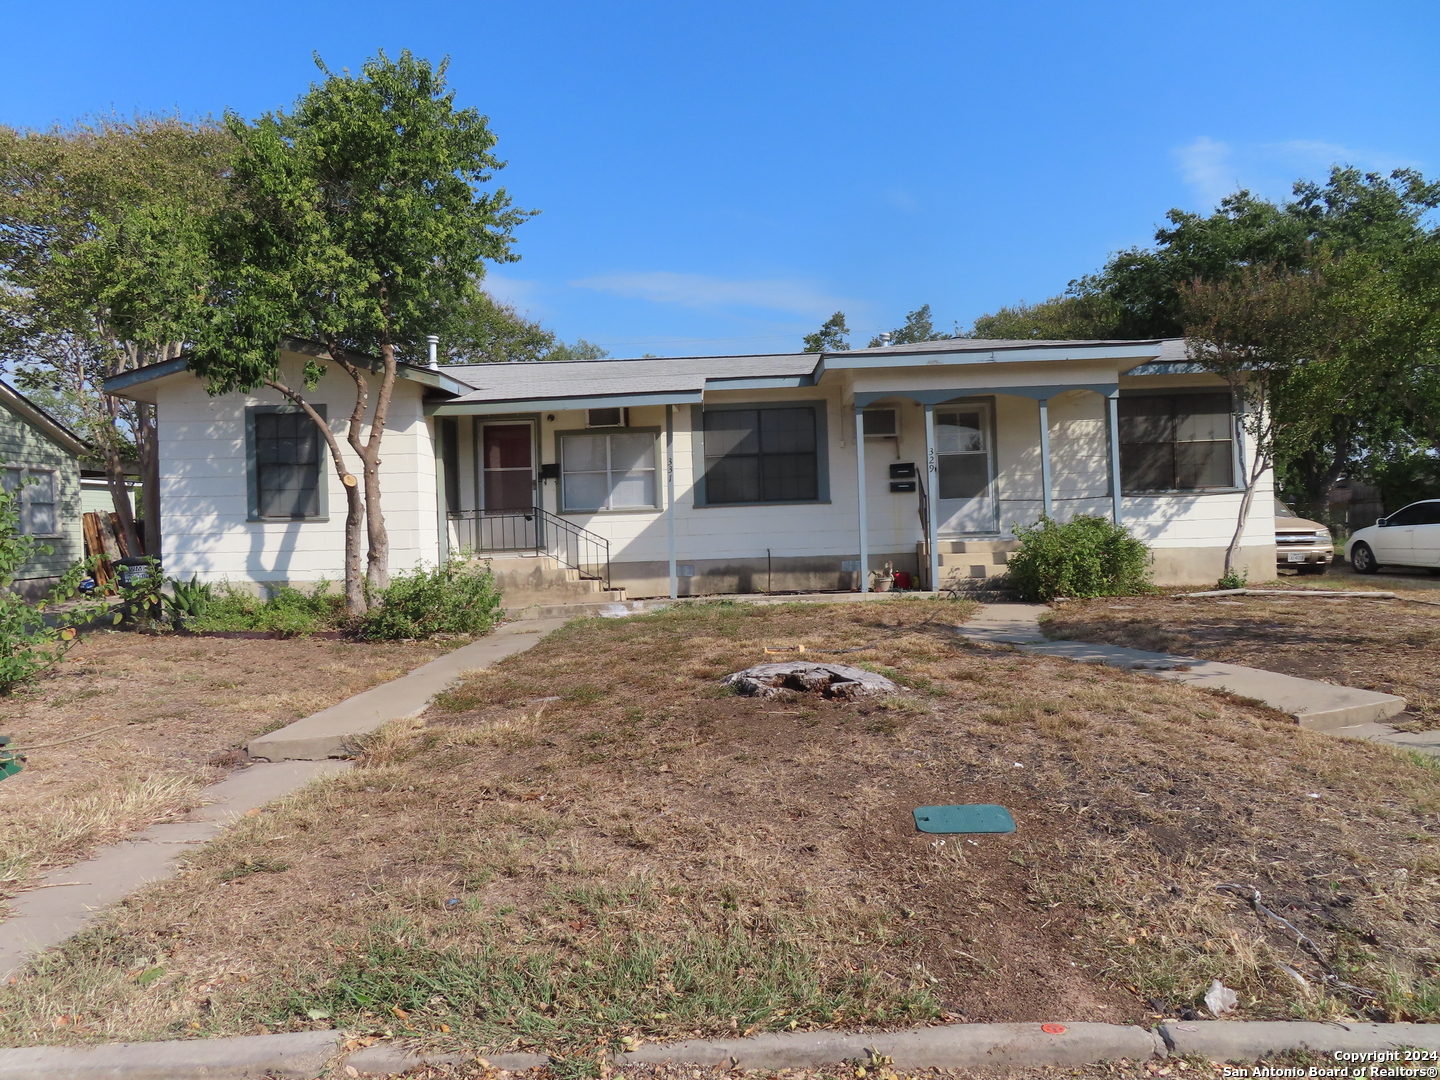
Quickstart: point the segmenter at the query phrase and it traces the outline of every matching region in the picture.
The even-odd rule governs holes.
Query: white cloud
[[[1230,164],[1232,152],[1230,145],[1201,135],[1191,142],[1173,151],[1183,178],[1207,204],[1214,205],[1225,195],[1231,193],[1240,185]]]
[[[572,286],[605,292],[625,297],[697,308],[747,307],[781,311],[813,318],[823,318],[846,307],[845,299],[826,294],[806,281],[782,279],[730,280],[701,275],[659,271],[647,272],[615,272],[569,282]]]
[[[1367,172],[1388,173],[1401,167],[1419,167],[1420,163],[1392,153],[1353,147],[1321,140],[1294,139],[1267,143],[1231,144],[1202,135],[1172,152],[1182,177],[1206,209],[1216,205],[1223,197],[1243,187],[1267,198],[1280,199],[1290,196],[1294,181],[1303,178],[1322,182],[1333,165],[1352,166]]]
[[[482,289],[496,300],[513,306],[522,313],[526,313],[539,306],[539,295],[543,289],[542,283],[536,281],[506,277],[489,270],[481,282]]]

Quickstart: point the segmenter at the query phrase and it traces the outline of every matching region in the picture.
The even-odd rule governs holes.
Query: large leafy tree
[[[125,462],[133,457],[139,462],[148,554],[159,555],[160,515],[155,417],[151,406],[107,396],[100,390],[105,377],[177,356],[199,322],[209,270],[202,222],[221,203],[230,137],[214,123],[189,123],[174,117],[108,118],[43,132],[0,128],[0,354],[24,387],[55,409],[93,445],[109,479],[115,510],[131,551],[142,550],[125,485]]]
[[[357,615],[368,607],[365,585],[376,591],[388,585],[389,546],[381,502],[380,454],[400,357],[423,358],[425,336],[440,329],[457,307],[479,304],[479,273],[484,261],[512,262],[512,231],[529,213],[513,208],[504,188],[484,189],[502,163],[493,155],[496,137],[477,109],[456,107],[445,70],[406,51],[394,60],[380,52],[355,75],[330,71],[316,58],[324,78],[299,99],[291,112],[275,111],[249,123],[230,113],[225,124],[237,145],[231,177],[231,198],[213,233],[218,277],[213,322],[190,362],[212,394],[270,386],[305,411],[321,432],[347,493],[345,588],[348,609]],[[322,342],[335,366],[354,387],[343,436],[362,467],[358,485],[337,437],[307,397],[329,369],[311,362],[300,386],[284,380],[279,363],[279,345],[289,335]],[[358,570],[361,527],[368,541],[365,581]]]
[[[1247,282],[1257,267],[1277,273],[1303,273],[1323,265],[1327,274],[1344,279],[1351,310],[1350,330],[1327,372],[1343,368],[1343,376],[1325,380],[1337,396],[1318,400],[1304,379],[1277,383],[1275,408],[1283,413],[1302,407],[1318,409],[1324,422],[1305,425],[1306,437],[1280,440],[1274,462],[1284,485],[1304,505],[1319,510],[1336,478],[1357,468],[1370,474],[1383,462],[1430,451],[1436,444],[1425,419],[1440,414],[1440,392],[1433,366],[1434,281],[1437,239],[1426,216],[1440,204],[1440,185],[1409,169],[1385,176],[1337,166],[1322,183],[1297,181],[1291,199],[1277,204],[1242,190],[1228,197],[1209,215],[1172,210],[1155,235],[1155,246],[1119,251],[1099,272],[1073,281],[1067,294],[1036,305],[1022,305],[976,319],[974,336],[1061,338],[1148,338],[1181,336],[1187,332],[1187,304],[1195,283]],[[1282,399],[1289,393],[1300,394],[1293,403]]]
[[[1353,310],[1342,301],[1332,264],[1321,263],[1299,270],[1253,265],[1220,280],[1196,279],[1178,291],[1190,357],[1226,380],[1237,406],[1235,413],[1238,432],[1248,436],[1249,453],[1243,463],[1242,492],[1235,529],[1225,557],[1225,577],[1232,577],[1259,480],[1274,464],[1277,453],[1290,444],[1306,442],[1326,416],[1318,406],[1343,394],[1342,340],[1353,331]]]

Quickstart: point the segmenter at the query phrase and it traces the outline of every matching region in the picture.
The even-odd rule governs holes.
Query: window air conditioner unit
[[[587,409],[586,428],[628,427],[628,408],[617,407],[616,408]]]
[[[894,438],[898,436],[897,415],[895,408],[865,408],[863,412],[863,430],[866,438]]]

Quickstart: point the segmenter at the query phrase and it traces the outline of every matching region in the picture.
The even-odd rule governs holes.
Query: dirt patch
[[[243,746],[251,738],[400,675],[440,655],[449,645],[338,642],[308,638],[262,641],[101,631],[88,634],[51,673],[0,700],[0,732],[14,736],[16,747],[37,745],[111,728],[98,736],[31,752],[24,771],[0,784],[0,898],[14,895],[34,874],[81,859],[97,846],[188,809],[199,789],[245,762]]]
[[[1440,607],[1397,600],[1314,600],[1303,598],[1242,596],[1231,598],[1180,600],[1168,593],[1147,597],[1111,598],[1065,604],[1042,623],[1048,636],[1190,655],[1203,659],[1248,665],[1310,679],[1397,695],[1408,701],[1408,714],[1393,722],[1407,731],[1440,728]],[[1405,581],[1397,579],[1379,589],[1434,602],[1438,594],[1430,590],[1404,590]],[[1280,588],[1306,588],[1305,579],[1286,578]],[[1342,587],[1358,588],[1354,575]]]
[[[1440,1017],[1440,865],[1436,845],[1440,771],[1381,747],[1310,734],[1270,710],[1128,672],[966,644],[952,630],[969,605],[900,601],[825,607],[695,604],[628,620],[580,620],[442,696],[423,721],[391,726],[372,739],[359,766],[242,823],[193,859],[183,877],[139,895],[0,992],[0,1039],[10,1044],[233,1034],[335,1025],[443,1047],[553,1049],[581,1060],[626,1035],[650,1040],[786,1029],[883,1029],[954,1020],[1143,1022],[1197,1008],[1212,977],[1240,991],[1242,1018]],[[764,646],[784,641],[835,651],[899,683],[907,693],[878,702],[741,698],[719,687],[720,676],[764,660]],[[914,806],[971,802],[1007,805],[1019,825],[1014,834],[940,837],[915,832]],[[1336,971],[1374,997],[1334,997],[1319,990],[1321,973],[1285,933],[1215,886],[1248,883],[1322,947]]]

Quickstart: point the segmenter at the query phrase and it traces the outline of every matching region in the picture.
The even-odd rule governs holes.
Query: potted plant
[[[883,569],[872,572],[872,591],[879,592],[887,592],[892,589],[894,582],[894,570],[892,562],[887,561],[884,565]]]

